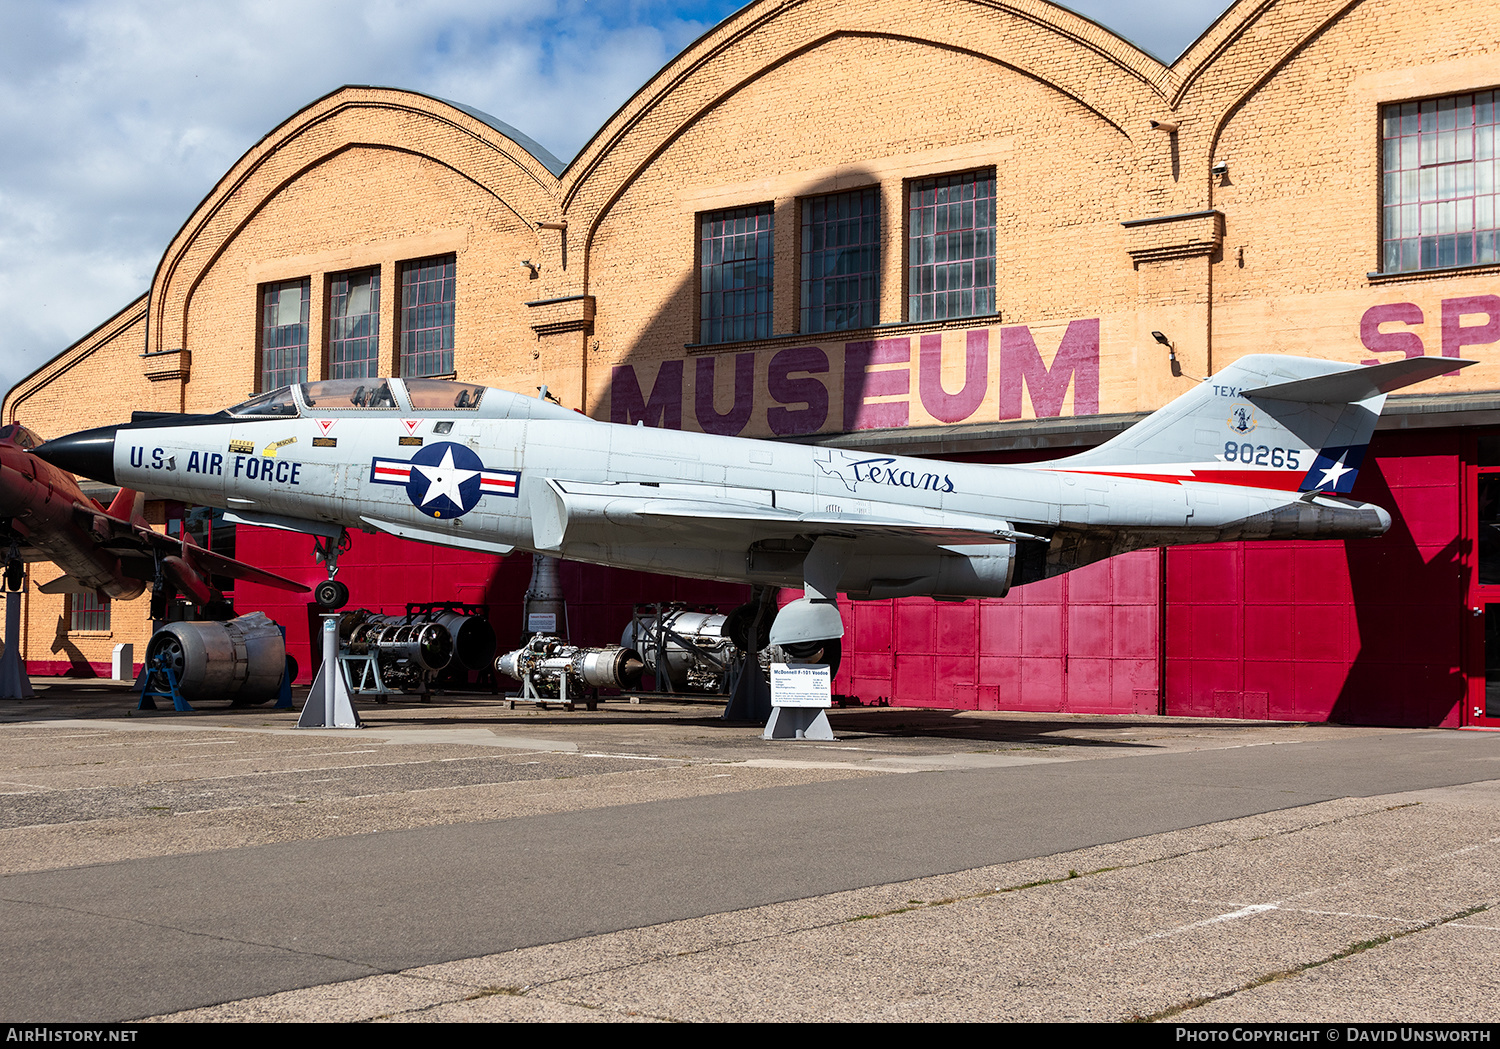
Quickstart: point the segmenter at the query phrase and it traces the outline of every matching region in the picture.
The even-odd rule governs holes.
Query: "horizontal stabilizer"
[[[184,550],[185,559],[199,572],[246,581],[290,592],[299,593],[307,592],[311,588],[306,585],[258,568],[241,561],[193,545],[190,550]]]
[[[146,523],[143,512],[144,496],[139,492],[123,487],[115,496],[106,512],[110,517],[129,522],[133,525]]]
[[[1243,396],[1252,399],[1273,399],[1296,402],[1341,404],[1363,401],[1479,362],[1475,360],[1441,357],[1423,356],[1368,367],[1358,366],[1346,370],[1243,391]]]

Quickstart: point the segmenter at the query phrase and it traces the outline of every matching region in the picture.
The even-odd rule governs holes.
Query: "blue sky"
[[[346,83],[400,86],[468,104],[508,122],[567,161],[627,98],[676,53],[744,4],[731,0],[221,0],[0,0],[0,222],[0,390],[35,369],[146,290],[165,244],[221,175],[263,135],[308,102]],[[1066,6],[1114,30],[1165,61],[1174,59],[1226,8],[1225,0],[1076,0]]]

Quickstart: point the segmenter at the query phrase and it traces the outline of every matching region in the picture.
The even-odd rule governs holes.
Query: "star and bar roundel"
[[[472,510],[483,495],[494,495],[516,498],[519,472],[486,469],[477,454],[467,446],[451,442],[438,442],[424,446],[409,461],[377,457],[372,459],[370,479],[372,483],[403,486],[412,504],[421,512],[436,519],[458,518]]]

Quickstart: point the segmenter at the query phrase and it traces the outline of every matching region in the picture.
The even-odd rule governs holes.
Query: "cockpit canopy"
[[[227,409],[229,415],[249,417],[295,417],[305,414],[350,411],[385,411],[418,414],[469,412],[491,418],[563,417],[576,420],[583,417],[549,402],[479,385],[442,379],[412,378],[404,379],[370,378],[321,380],[280,388]],[[480,412],[482,401],[486,410]]]
[[[30,430],[18,423],[13,423],[0,427],[0,441],[11,441],[21,448],[29,450],[43,443],[41,439]]]

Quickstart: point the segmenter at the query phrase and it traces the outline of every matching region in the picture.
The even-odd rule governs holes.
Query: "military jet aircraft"
[[[1025,465],[981,465],[602,423],[541,399],[450,380],[406,379],[316,381],[276,390],[214,415],[145,418],[52,440],[38,453],[67,469],[188,502],[226,508],[234,521],[312,532],[331,573],[315,597],[331,607],[348,598],[332,578],[345,528],[381,531],[414,540],[502,554],[518,549],[582,561],[699,578],[805,588],[805,596],[780,611],[768,638],[791,658],[835,663],[843,630],[836,597],[1002,597],[1009,589],[1137,548],[1227,540],[1340,538],[1381,535],[1392,521],[1386,509],[1347,498],[1388,392],[1473,362],[1427,356],[1367,368],[1280,354],[1243,357],[1106,444],[1064,459]]]
[[[4,573],[8,589],[20,590],[24,561],[51,560],[65,574],[37,588],[43,593],[94,592],[124,601],[139,596],[150,583],[153,588],[152,618],[165,618],[168,602],[181,591],[201,614],[230,615],[223,593],[213,585],[213,576],[250,580],[295,592],[307,592],[307,586],[200,547],[185,530],[179,539],[154,531],[142,515],[143,496],[137,491],[122,488],[107,508],[82,492],[74,477],[32,454],[42,442],[24,426],[14,423],[0,427],[0,543],[9,542]]]

